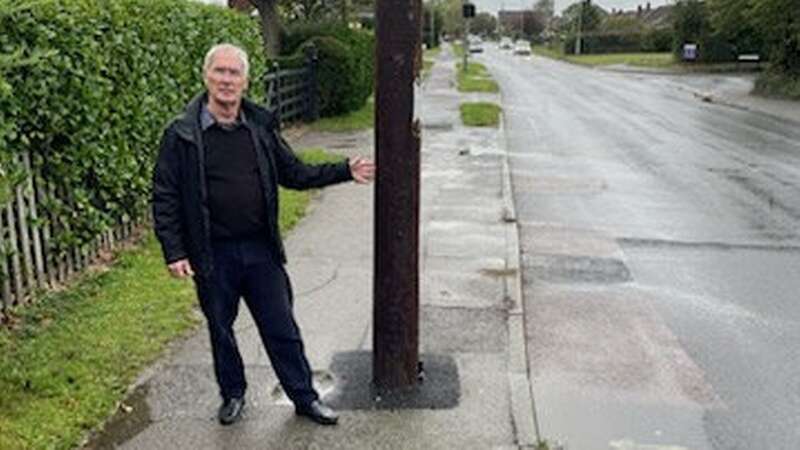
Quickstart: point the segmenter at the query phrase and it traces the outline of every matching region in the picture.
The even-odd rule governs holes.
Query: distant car
[[[531,53],[530,43],[526,41],[517,41],[514,46],[513,50],[513,54],[518,55],[530,55]]]
[[[508,38],[502,38],[499,45],[499,48],[507,50],[512,48],[512,41]]]
[[[483,46],[483,41],[479,39],[470,39],[469,44],[469,52],[472,53],[481,53],[484,51]]]

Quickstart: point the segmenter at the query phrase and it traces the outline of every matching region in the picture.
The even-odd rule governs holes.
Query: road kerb
[[[515,440],[518,446],[535,446],[540,438],[528,370],[524,324],[524,317],[520,263],[519,233],[516,218],[516,212],[514,204],[503,119],[501,114],[499,128],[499,144],[504,151],[502,169],[503,215],[502,219],[506,229],[506,268],[510,276],[506,277],[504,289],[510,307],[508,313],[507,327],[509,340],[508,352],[509,372],[509,383],[511,395],[512,419],[514,424]]]

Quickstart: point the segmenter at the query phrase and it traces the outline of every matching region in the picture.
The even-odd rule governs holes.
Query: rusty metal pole
[[[419,124],[414,121],[414,82],[419,73],[421,40],[422,9],[421,0],[378,0],[376,28],[377,42],[376,62],[375,127],[375,146],[378,171],[375,187],[375,217],[373,343],[373,381],[378,391],[389,391],[412,386],[417,383],[419,355],[419,254],[420,162]]]

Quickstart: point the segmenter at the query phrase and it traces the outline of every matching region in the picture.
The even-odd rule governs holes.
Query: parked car
[[[483,48],[483,42],[480,38],[469,39],[469,52],[472,53],[482,53],[484,49]]]
[[[520,40],[515,43],[513,50],[513,54],[518,55],[530,55],[531,53],[530,43],[524,40]]]
[[[501,49],[506,49],[504,50],[512,49],[513,45],[511,39],[506,37],[504,37],[500,40],[499,47]]]

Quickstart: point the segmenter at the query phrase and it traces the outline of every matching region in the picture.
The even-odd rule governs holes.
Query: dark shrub
[[[362,92],[363,86],[359,86],[358,79],[354,74],[357,70],[358,61],[348,46],[334,38],[326,36],[310,38],[300,49],[304,51],[306,47],[312,45],[316,48],[319,60],[318,69],[318,83],[320,115],[324,117],[338,115],[358,109],[363,105],[365,98]]]
[[[346,46],[348,53],[354,61],[353,66],[344,74],[353,79],[349,83],[354,83],[355,88],[347,91],[348,95],[353,95],[353,99],[343,99],[333,102],[345,105],[354,105],[353,109],[346,109],[338,113],[347,112],[360,108],[374,91],[374,58],[375,46],[374,35],[369,31],[352,29],[341,23],[305,23],[294,25],[288,28],[282,40],[282,52],[287,55],[297,53],[301,45],[305,48],[308,41],[314,38],[325,37],[332,38]],[[322,115],[330,115],[330,113],[323,110]],[[336,79],[341,79],[343,74],[339,74]]]

